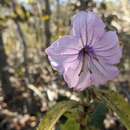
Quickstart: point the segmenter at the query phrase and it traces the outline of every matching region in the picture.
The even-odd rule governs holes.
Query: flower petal
[[[90,72],[89,71],[85,73],[85,72],[82,73],[79,79],[79,81],[77,85],[76,86],[75,88],[74,86],[74,90],[82,91],[87,88],[91,86],[92,85],[92,81],[91,76],[92,76]]]
[[[86,12],[87,11],[83,11],[79,12],[73,19],[72,24],[73,28],[72,26],[72,31],[73,35],[75,35],[80,36],[83,42],[84,46],[87,44],[88,45],[92,44],[99,40],[102,36],[105,31],[105,25],[101,19],[101,18],[96,15],[96,13],[88,11]]]
[[[70,88],[74,88],[78,82],[79,80],[79,76],[82,66],[83,63],[82,60],[83,57],[79,58],[72,63],[67,65],[66,67],[63,75],[65,80]]]
[[[98,61],[94,59],[91,58],[90,61],[90,65],[92,72],[92,78],[95,85],[99,85],[104,84],[109,80],[111,80],[117,77],[119,73],[119,72],[117,68],[117,67],[114,66],[109,64],[104,63],[100,58]]]
[[[116,32],[109,31],[109,32],[104,33],[104,34],[101,40],[96,43],[95,44],[93,47],[93,48],[95,52],[95,55],[98,56],[96,57],[101,59],[105,62],[109,64],[116,64],[120,62],[120,59],[122,55],[122,50],[120,46],[119,47],[119,43],[118,38]]]
[[[85,55],[84,60],[83,70],[80,75],[79,78],[78,82],[74,88],[75,89],[73,90],[82,91],[87,88],[91,86],[92,85],[92,81],[91,76],[92,76],[89,70],[89,68],[90,68],[88,63],[88,59],[87,55]]]
[[[63,73],[65,68],[64,66],[66,65],[64,64],[68,64],[76,60],[78,57],[79,50],[81,49],[81,44],[80,39],[79,39],[76,37],[68,36],[66,36],[62,38],[53,43],[51,46],[46,49],[46,53],[48,54],[48,57],[50,61],[53,68],[57,70],[61,73]]]

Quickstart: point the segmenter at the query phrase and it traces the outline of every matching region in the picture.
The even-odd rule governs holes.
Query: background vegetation
[[[101,87],[105,87],[107,89],[111,89],[117,91],[122,94],[127,101],[130,102],[130,34],[130,0],[98,0],[94,1],[90,0],[0,0],[0,130],[35,130],[38,123],[41,118],[51,106],[53,106],[55,103],[64,99],[68,99],[79,100],[79,94],[69,89],[61,77],[53,70],[48,62],[47,57],[44,51],[46,47],[50,46],[51,41],[53,41],[59,38],[68,33],[71,26],[71,18],[77,11],[86,9],[93,10],[99,14],[102,18],[106,24],[109,30],[115,30],[118,32],[120,43],[123,48],[123,57],[121,63],[119,66],[121,72],[118,78]],[[108,113],[105,118],[104,123],[103,129],[112,130],[123,130],[125,129],[118,119],[114,113]]]

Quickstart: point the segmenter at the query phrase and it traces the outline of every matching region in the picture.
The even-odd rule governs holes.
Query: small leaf
[[[99,99],[103,99],[107,102],[106,103],[110,109],[111,108],[114,112],[115,111],[118,116],[119,116],[120,120],[124,125],[127,129],[128,130],[130,130],[130,104],[123,99],[125,98],[116,92],[108,90],[107,91],[97,90],[99,91],[95,90],[98,92],[98,96],[101,98]]]
[[[119,117],[121,121],[126,127],[128,130],[130,130],[130,104],[129,106],[128,102],[126,102],[122,96],[117,93],[113,92],[109,92],[107,96],[107,98],[111,104],[111,106],[115,112],[116,112]]]
[[[39,125],[37,129],[38,130],[52,130],[52,127],[53,129],[55,125],[58,120],[65,112],[74,107],[77,106],[77,102],[73,101],[63,101],[59,103],[58,103],[48,112]]]
[[[41,19],[45,21],[49,20],[50,18],[50,16],[48,15],[44,15],[46,16],[42,16]]]
[[[64,125],[61,125],[61,130],[80,130],[80,124],[76,122],[76,119],[74,118],[69,118]]]
[[[106,107],[105,103],[102,103],[102,102],[98,104],[96,108],[96,110],[92,115],[91,121],[91,125],[96,128],[100,128],[99,129],[103,128],[103,122],[106,116],[106,114],[108,111],[107,107]]]

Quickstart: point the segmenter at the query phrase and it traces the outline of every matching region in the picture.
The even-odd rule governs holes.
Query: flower
[[[64,37],[54,42],[51,46],[46,49],[46,53],[48,54],[48,57],[53,68],[60,72],[63,76],[69,87],[75,89],[73,90],[81,91],[92,85],[96,85],[97,86],[103,84],[104,84],[109,80],[111,80],[118,76],[119,72],[118,68],[114,65],[119,64],[122,53],[122,50],[119,44],[118,38],[116,32],[112,31],[106,31],[105,29],[105,25],[101,19],[101,18],[97,16],[94,12],[87,11],[81,11],[75,15],[72,21],[72,34]]]

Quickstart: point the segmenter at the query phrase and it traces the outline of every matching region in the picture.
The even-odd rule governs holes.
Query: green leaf
[[[63,101],[59,103],[58,103],[48,112],[39,125],[37,129],[38,130],[52,130],[54,127],[56,123],[63,114],[70,109],[76,106],[77,106],[77,102],[73,101]]]
[[[108,111],[107,107],[106,107],[105,103],[102,102],[98,104],[96,108],[96,110],[92,115],[91,119],[91,123],[92,127],[99,129],[98,128],[100,129],[103,128],[103,122],[106,116],[106,114]]]
[[[118,116],[120,120],[124,125],[127,129],[128,130],[130,130],[130,104],[123,99],[125,98],[116,92],[108,90],[106,91],[98,90],[97,93],[98,91],[98,96],[102,99],[104,99],[109,108],[110,108],[114,111],[115,111]]]
[[[64,125],[61,125],[61,130],[80,130],[80,124],[76,122],[76,119],[74,118],[69,118]]]

